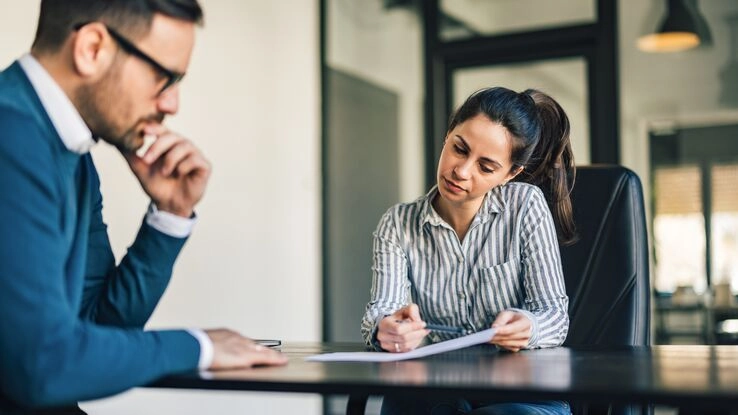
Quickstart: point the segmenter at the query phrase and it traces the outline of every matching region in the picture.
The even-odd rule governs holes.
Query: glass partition
[[[570,136],[576,164],[585,165],[590,163],[590,137],[587,84],[587,63],[583,57],[556,59],[458,69],[453,72],[453,102],[455,108],[461,105],[468,95],[479,89],[492,86],[502,86],[518,91],[530,88],[538,89],[552,96],[566,111],[571,123],[571,132]]]
[[[592,23],[597,20],[596,2],[591,0],[441,0],[439,14],[439,38],[445,41],[507,33],[546,29],[564,26]]]

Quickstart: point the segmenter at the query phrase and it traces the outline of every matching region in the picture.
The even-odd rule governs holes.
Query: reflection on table
[[[712,408],[738,407],[738,348],[730,346],[662,346],[609,349],[562,348],[524,351],[517,353],[501,352],[491,346],[479,346],[411,361],[376,363],[338,362],[305,362],[304,356],[325,352],[365,350],[361,344],[314,344],[286,343],[282,350],[291,360],[285,367],[265,367],[212,373],[209,379],[193,374],[169,377],[154,383],[154,387],[333,394],[385,395],[392,394],[435,396],[450,395],[474,398],[515,400],[528,399],[562,399],[587,402],[654,403],[678,406],[698,404]]]

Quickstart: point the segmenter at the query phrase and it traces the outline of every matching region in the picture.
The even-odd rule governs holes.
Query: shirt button
[[[460,293],[459,296],[460,299],[465,299],[466,297],[464,293]]]

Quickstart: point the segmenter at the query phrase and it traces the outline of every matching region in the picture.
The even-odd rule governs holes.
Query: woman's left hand
[[[514,352],[516,352],[523,348],[527,347],[531,336],[532,326],[531,322],[524,314],[513,311],[502,311],[497,316],[491,327],[496,329],[494,337],[490,341],[491,344],[495,344],[504,349]]]

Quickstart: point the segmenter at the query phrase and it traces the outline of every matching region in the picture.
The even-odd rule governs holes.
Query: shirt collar
[[[505,208],[505,203],[502,193],[504,189],[502,186],[497,186],[489,191],[485,196],[483,203],[472,222],[472,225],[476,223],[484,223],[488,221],[492,214],[502,212]],[[421,198],[421,225],[429,224],[433,226],[438,226],[446,223],[435,210],[431,204],[438,192],[437,186],[434,186],[425,196]]]
[[[32,85],[51,121],[65,146],[69,151],[79,154],[87,154],[95,143],[90,130],[75,107],[61,88],[37,60],[31,54],[25,54],[19,59],[19,63]]]
[[[432,206],[432,202],[438,192],[437,186],[434,186],[425,196],[421,198],[421,225],[428,223],[433,226],[438,226],[444,224],[445,222],[435,210]]]

